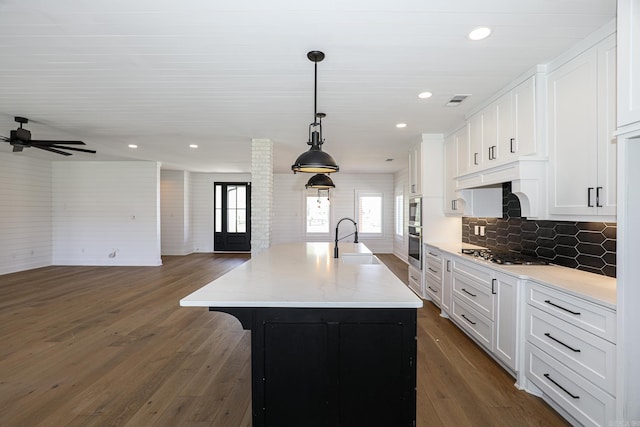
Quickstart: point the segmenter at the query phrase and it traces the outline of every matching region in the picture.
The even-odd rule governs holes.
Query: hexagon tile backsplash
[[[521,217],[519,200],[511,191],[511,184],[507,183],[503,185],[503,218],[480,218],[462,217],[462,242],[502,250],[509,250],[545,259],[555,264],[587,271],[612,277],[616,277],[616,242],[617,224],[600,222],[536,221]],[[485,236],[474,235],[475,226],[485,226]]]

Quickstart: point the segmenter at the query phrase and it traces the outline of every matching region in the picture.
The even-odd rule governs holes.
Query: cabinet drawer
[[[570,323],[609,341],[615,343],[616,339],[616,315],[614,311],[566,293],[539,284],[534,282],[527,281],[527,303],[564,320]]]
[[[452,303],[452,312],[453,318],[459,326],[471,335],[490,351],[492,350],[493,336],[493,322],[475,310],[470,306],[455,296]]]
[[[615,399],[610,395],[590,382],[569,369],[555,359],[533,345],[526,343],[525,374],[529,380],[542,390],[547,396],[553,400],[585,426],[605,426],[615,419]]]
[[[425,293],[429,295],[435,303],[439,306],[441,305],[442,293],[442,288],[440,280],[435,280],[429,275],[427,275],[425,281]]]
[[[604,390],[611,394],[615,394],[615,368],[616,346],[607,341],[534,307],[528,306],[526,337],[528,341],[540,348]]]
[[[428,257],[426,259],[426,265],[425,272],[427,276],[431,276],[435,279],[441,281],[442,275],[442,259],[435,259]]]
[[[490,288],[465,275],[461,274],[456,270],[454,268],[453,283],[453,295],[458,297],[491,320],[494,320],[494,298]]]
[[[483,267],[478,265],[475,265],[469,262],[461,261],[457,261],[454,266],[454,273],[460,273],[474,279],[479,282],[484,284],[488,287],[491,287],[492,270]]]

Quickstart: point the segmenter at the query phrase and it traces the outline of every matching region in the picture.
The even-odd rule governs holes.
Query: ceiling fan
[[[7,142],[13,146],[13,152],[22,152],[25,147],[31,147],[52,152],[66,156],[72,155],[73,154],[61,150],[68,150],[89,153],[97,153],[93,150],[84,149],[73,147],[68,147],[65,145],[87,145],[81,141],[47,140],[37,140],[31,139],[31,132],[28,130],[23,128],[22,125],[28,123],[28,119],[23,117],[15,117],[15,121],[20,124],[18,129],[10,131],[10,137],[6,137],[0,136],[0,140]]]

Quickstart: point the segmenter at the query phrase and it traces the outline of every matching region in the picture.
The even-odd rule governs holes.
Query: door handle
[[[492,279],[491,288],[491,292],[492,294],[496,294],[495,289],[495,284],[497,279],[493,278],[495,279]]]
[[[600,190],[604,188],[602,187],[596,187],[596,207],[603,207],[600,203]]]
[[[587,206],[590,207],[595,207],[592,205],[591,198],[591,194],[594,187],[588,187],[588,202]]]
[[[478,165],[478,154],[476,151],[474,154],[474,165]]]
[[[514,146],[514,144],[515,138],[510,138],[510,151],[511,153],[515,153]]]

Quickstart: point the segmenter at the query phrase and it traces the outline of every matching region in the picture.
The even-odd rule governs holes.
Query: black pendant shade
[[[336,187],[330,177],[324,174],[319,173],[311,177],[305,186],[307,189],[311,188],[320,189],[318,190],[334,188]]]
[[[309,126],[309,139],[307,143],[311,148],[299,156],[291,167],[294,173],[300,172],[320,174],[338,172],[339,168],[332,156],[322,150],[321,146],[324,142],[322,135],[322,118],[326,116],[324,113],[317,113],[317,63],[324,59],[324,53],[319,51],[312,51],[307,54],[308,59],[314,62],[314,121]]]

